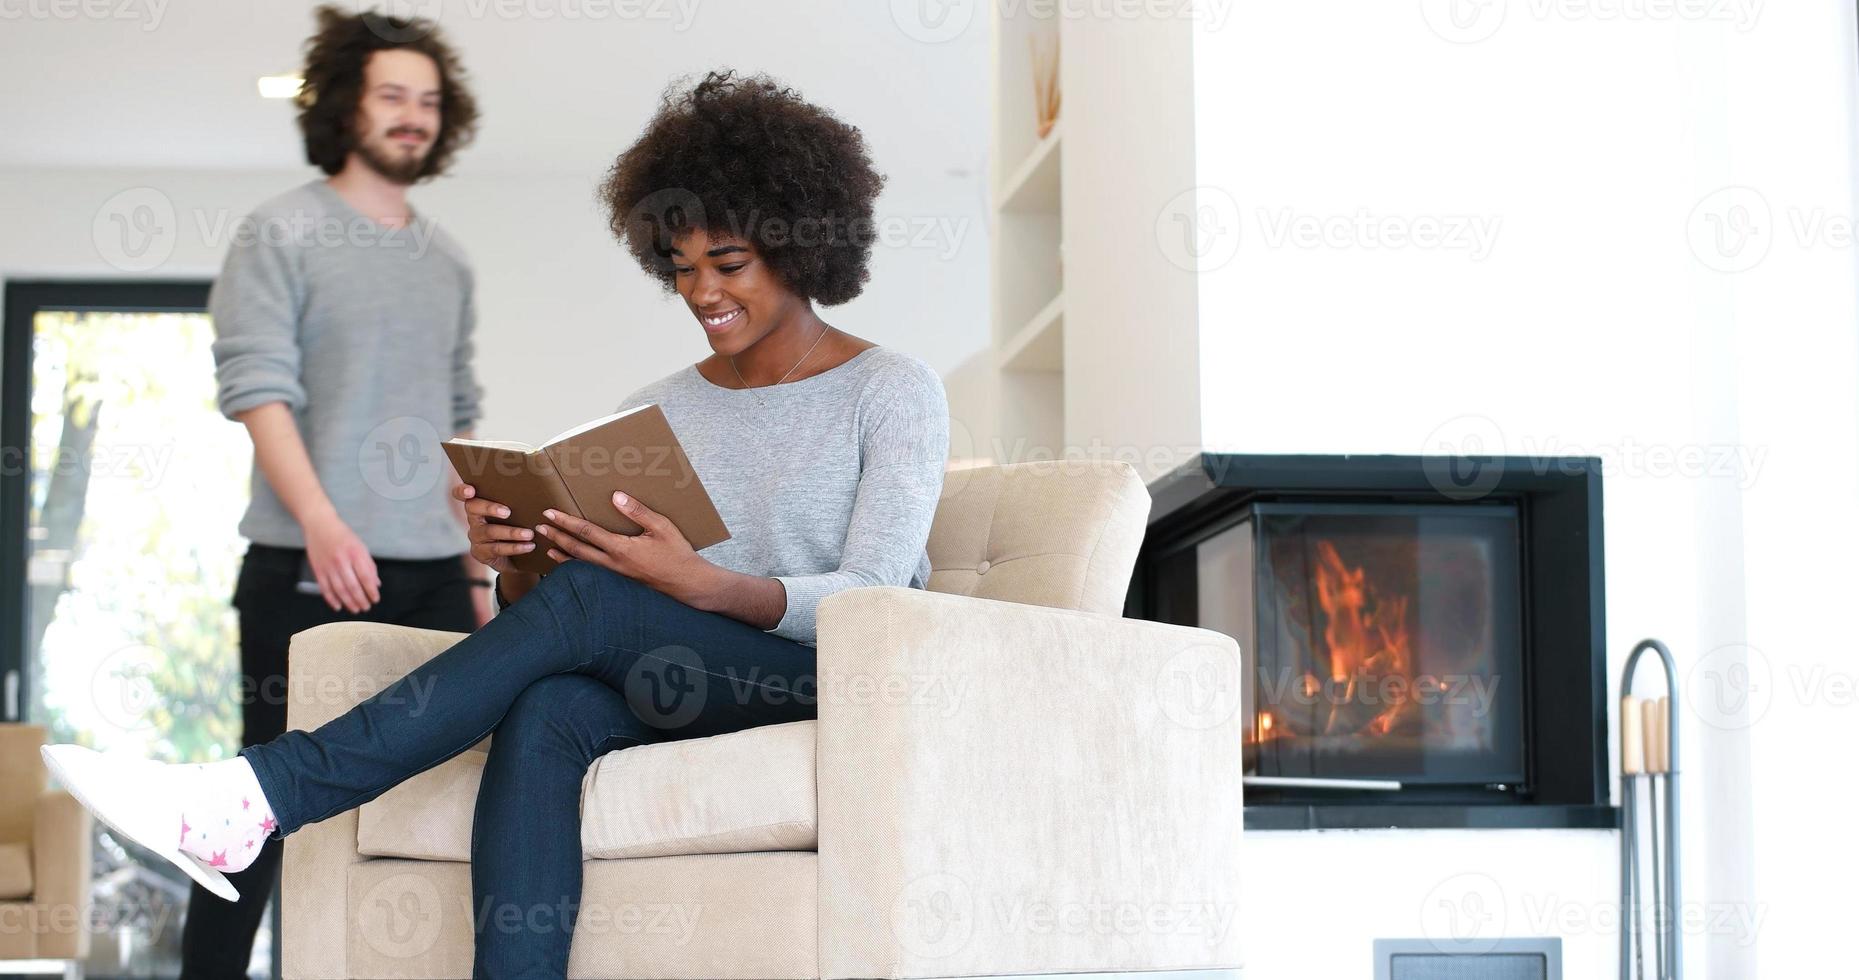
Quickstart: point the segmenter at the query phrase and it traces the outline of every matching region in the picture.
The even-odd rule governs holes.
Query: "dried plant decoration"
[[[1028,39],[1035,93],[1037,128],[1038,137],[1042,139],[1048,135],[1058,118],[1061,95],[1059,87],[1059,37],[1052,34],[1049,55],[1043,51],[1038,37],[1032,35]]]

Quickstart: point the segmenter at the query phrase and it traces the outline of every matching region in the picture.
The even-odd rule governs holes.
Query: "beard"
[[[390,141],[391,133],[378,137],[366,137],[358,141],[355,151],[365,164],[391,182],[403,185],[413,185],[422,177],[431,149],[423,153],[411,152],[401,146]]]

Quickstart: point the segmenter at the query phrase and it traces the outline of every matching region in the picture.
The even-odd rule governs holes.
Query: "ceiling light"
[[[303,80],[300,75],[271,75],[258,78],[258,89],[261,97],[271,99],[293,99],[302,88]]]

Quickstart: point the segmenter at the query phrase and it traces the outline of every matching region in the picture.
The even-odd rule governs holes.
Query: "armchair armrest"
[[[371,696],[464,638],[468,634],[361,622],[346,622],[320,625],[292,636],[290,647],[287,722],[290,729],[314,730]]]
[[[292,636],[290,649],[287,718],[290,729],[314,730],[379,691],[463,638],[466,634],[351,621],[318,626]],[[287,979],[352,977],[346,962],[349,866],[363,860],[357,845],[358,811],[352,810],[302,828],[284,839],[282,870],[283,919],[290,924],[284,932],[282,973]]]
[[[1232,968],[1241,964],[1237,921],[1242,832],[1240,664],[1236,641],[1212,631],[1051,608],[891,587],[853,589],[827,597],[818,607],[820,952],[824,977],[914,977],[1143,970]]]
[[[89,912],[92,869],[92,816],[65,790],[44,792],[35,803],[32,845],[34,872],[34,906],[37,957],[53,959],[83,959],[89,956],[90,941]]]

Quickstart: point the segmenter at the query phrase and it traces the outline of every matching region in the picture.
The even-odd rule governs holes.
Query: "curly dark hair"
[[[421,18],[401,19],[374,12],[350,13],[330,3],[316,8],[317,31],[307,42],[303,86],[296,99],[307,160],[331,176],[341,171],[355,145],[355,124],[368,58],[380,50],[408,49],[428,56],[437,65],[441,81],[441,122],[432,147],[417,178],[421,180],[443,173],[455,152],[474,139],[479,109],[468,88],[460,60],[439,34],[436,24]]]
[[[868,267],[875,231],[872,207],[886,179],[873,168],[861,131],[763,74],[739,78],[727,69],[711,72],[687,91],[674,81],[642,136],[615,161],[598,192],[613,232],[645,270],[670,291],[676,291],[675,269],[669,254],[673,239],[693,229],[748,240],[791,292],[829,307],[856,298],[869,278]]]

